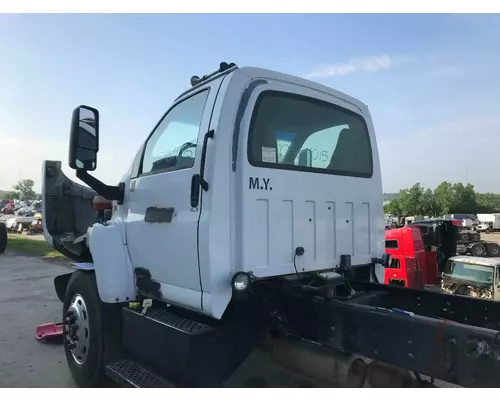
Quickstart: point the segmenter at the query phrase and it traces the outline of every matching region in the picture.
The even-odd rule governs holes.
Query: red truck
[[[391,254],[391,262],[384,275],[384,283],[388,285],[397,285],[409,288],[420,289],[427,285],[436,286],[440,284],[440,276],[449,258],[456,255],[457,229],[451,220],[427,220],[413,223],[406,227],[385,231],[385,238],[386,253]]]

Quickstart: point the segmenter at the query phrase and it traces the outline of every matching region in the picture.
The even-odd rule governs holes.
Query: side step
[[[112,379],[123,387],[148,388],[170,388],[174,386],[166,382],[166,381],[137,364],[132,361],[126,359],[109,364],[105,368],[106,375]]]
[[[126,307],[122,308],[123,324],[123,331],[122,342],[128,358],[136,361],[149,368],[157,374],[175,383],[176,387],[220,387],[254,348],[261,335],[261,330],[249,317],[248,322],[236,324],[216,324],[181,310],[160,306],[151,308],[143,315],[140,311]]]

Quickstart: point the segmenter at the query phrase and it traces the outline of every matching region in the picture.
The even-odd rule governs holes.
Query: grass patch
[[[13,235],[9,234],[8,238],[7,249],[17,252],[25,253],[25,254],[44,258],[57,259],[68,259],[60,253],[56,251],[42,240],[31,239],[20,235]]]

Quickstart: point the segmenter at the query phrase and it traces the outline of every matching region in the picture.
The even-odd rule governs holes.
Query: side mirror
[[[78,106],[73,112],[71,124],[69,155],[69,165],[73,170],[95,171],[97,164],[97,154],[99,147],[99,114],[98,110],[87,106]]]
[[[379,264],[383,266],[385,268],[389,268],[391,264],[392,260],[392,255],[388,254],[389,253],[384,253],[381,258],[372,258],[372,263]]]

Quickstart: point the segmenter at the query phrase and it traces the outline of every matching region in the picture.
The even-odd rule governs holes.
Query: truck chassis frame
[[[500,305],[492,301],[372,283],[356,282],[352,286],[364,292],[347,301],[335,300],[328,302],[321,300],[301,301],[300,296],[290,294],[287,298],[290,316],[294,318],[294,325],[299,328],[295,333],[302,337],[335,349],[375,359],[444,381],[467,387],[499,387],[500,361],[500,333],[497,329]]]
[[[351,281],[352,294],[349,298],[328,300],[285,287],[255,314],[256,304],[253,300],[234,302],[234,315],[244,316],[245,323],[240,319],[218,324],[199,319],[198,315],[171,306],[167,309],[154,306],[146,315],[124,306],[122,312],[124,329],[122,340],[126,358],[107,365],[106,370],[109,376],[124,385],[142,387],[160,386],[205,387],[219,387],[258,344],[265,332],[278,336],[286,336],[311,342],[334,350],[357,355],[387,363],[420,374],[466,387],[500,387],[500,333],[498,329],[499,304],[492,301],[367,282]]]

